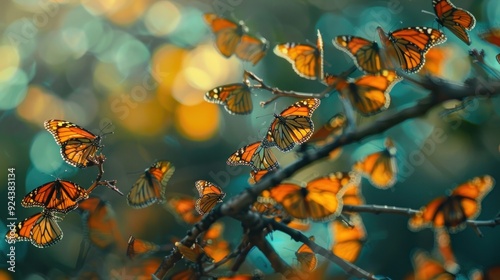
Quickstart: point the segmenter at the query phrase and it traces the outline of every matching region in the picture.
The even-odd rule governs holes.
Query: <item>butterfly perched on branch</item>
[[[75,124],[68,121],[52,119],[44,122],[45,129],[51,133],[61,149],[60,152],[63,159],[69,164],[76,167],[83,168],[94,165],[97,151],[102,147],[101,142],[101,135],[96,135],[85,129]]]

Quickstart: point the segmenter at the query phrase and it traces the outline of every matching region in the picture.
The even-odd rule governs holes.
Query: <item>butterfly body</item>
[[[102,137],[99,135],[95,135],[89,131],[73,123],[67,121],[52,119],[44,122],[44,126],[53,136],[57,143],[61,148],[60,152],[63,159],[68,163],[76,167],[83,168],[94,165],[95,164],[93,160],[98,150],[102,147],[101,142]]]
[[[437,16],[436,21],[442,26],[446,27],[451,31],[460,39],[468,45],[472,44],[466,30],[473,30],[476,21],[474,16],[469,12],[465,10],[455,7],[449,0],[433,0],[433,6],[436,16]]]

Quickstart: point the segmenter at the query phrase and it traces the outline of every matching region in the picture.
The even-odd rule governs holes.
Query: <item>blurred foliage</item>
[[[270,85],[305,92],[319,92],[324,88],[318,83],[297,77],[290,65],[270,52],[257,66],[222,57],[214,47],[212,35],[202,19],[202,13],[213,12],[245,22],[251,31],[266,38],[273,46],[278,43],[315,41],[317,28],[322,32],[325,43],[325,71],[338,74],[352,66],[352,60],[332,46],[331,40],[335,35],[352,34],[376,40],[375,28],[379,25],[388,30],[409,26],[438,26],[433,17],[419,11],[432,9],[431,1],[305,0],[246,1],[102,0],[15,0],[3,3],[0,12],[0,158],[0,182],[7,182],[7,168],[15,167],[18,203],[26,193],[55,176],[74,181],[83,186],[90,185],[97,172],[91,168],[79,170],[64,163],[50,134],[43,129],[43,121],[56,118],[72,121],[96,133],[114,133],[105,136],[103,152],[107,158],[104,178],[118,180],[118,188],[127,193],[140,172],[155,160],[164,159],[173,162],[177,170],[169,184],[169,191],[195,195],[194,182],[199,179],[210,180],[222,187],[230,198],[247,186],[248,168],[225,166],[226,158],[238,148],[261,138],[270,120],[267,116],[291,103],[292,99],[279,99],[273,112],[273,105],[262,108],[257,104],[271,97],[269,93],[256,90],[253,95],[254,111],[251,116],[231,116],[218,106],[203,101],[204,92],[219,85],[241,81],[243,69],[254,71]],[[363,180],[363,193],[368,203],[417,208],[462,182],[478,175],[490,174],[500,182],[500,129],[500,102],[497,98],[473,102],[464,109],[443,118],[439,115],[443,108],[437,108],[423,118],[408,121],[384,133],[347,147],[336,161],[322,161],[298,173],[293,180],[307,180],[325,172],[349,170],[354,161],[383,147],[383,138],[390,135],[398,145],[398,164],[402,171],[397,184],[391,190],[381,191]],[[369,238],[356,265],[368,271],[400,279],[411,271],[410,253],[417,248],[433,250],[433,235],[430,230],[414,233],[407,230],[407,218],[398,216],[362,214]],[[72,211],[61,224],[65,238],[51,248],[39,249],[26,242],[16,243],[16,274],[1,273],[0,279],[65,279],[79,275],[75,268],[83,236],[80,216]],[[159,206],[139,210],[129,209],[124,198],[102,187],[94,192],[112,205],[121,233],[164,244],[184,235],[187,228]],[[451,242],[464,275],[474,268],[485,268],[500,261],[498,228],[483,228],[484,238],[479,238],[471,228],[451,236]],[[429,57],[428,72],[460,83],[473,74],[465,45],[445,29],[449,41]],[[471,33],[472,48],[485,49],[487,62],[500,70],[494,59],[499,49],[480,40],[477,34],[499,24],[500,2],[495,0],[469,1],[456,0],[456,5],[473,12],[479,23]],[[116,250],[102,251],[92,247],[82,271],[98,268],[111,270],[117,278],[123,266],[142,266],[126,259],[122,243]],[[386,114],[410,105],[427,93],[410,83],[402,82],[393,89],[391,107]],[[324,100],[313,118],[317,126],[342,109],[336,94]],[[500,190],[497,186],[483,201],[481,219],[489,219],[497,215]],[[256,252],[252,253],[243,269],[250,273],[255,267],[267,273],[273,271]],[[314,224],[311,230],[319,244],[328,245],[333,239],[325,224]],[[293,248],[300,246],[281,234],[273,234],[276,248]],[[16,217],[20,220],[34,213],[35,209],[24,209],[17,203]],[[239,230],[224,233],[224,237],[234,246],[239,242]],[[280,164],[285,166],[296,159],[295,153],[279,154]],[[290,262],[294,261],[294,250],[281,249],[280,253]],[[1,233],[6,233],[6,206],[2,212]],[[328,275],[345,275],[331,264],[327,270]],[[2,240],[0,244],[3,261],[8,245]],[[359,119],[360,126],[373,121],[376,117]],[[1,183],[0,197],[6,197],[6,183]],[[239,227],[234,221],[225,220],[226,228]],[[435,133],[443,134],[438,142]]]

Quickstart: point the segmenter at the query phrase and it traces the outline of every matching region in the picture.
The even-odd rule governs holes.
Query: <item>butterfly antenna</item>
[[[432,15],[434,18],[435,16],[435,14],[429,11],[425,10],[421,10],[422,13]]]

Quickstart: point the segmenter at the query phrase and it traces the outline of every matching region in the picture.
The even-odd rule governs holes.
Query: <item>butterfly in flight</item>
[[[265,170],[270,171],[278,168],[279,164],[276,157],[272,152],[268,144],[263,140],[250,144],[239,149],[228,158],[227,163],[229,165],[235,166],[236,165],[246,165],[251,166],[254,171]]]
[[[78,209],[81,215],[85,236],[93,245],[102,250],[107,250],[116,246],[120,246],[126,242],[119,229],[113,208],[108,202],[97,197],[91,197],[79,202]]]
[[[128,205],[134,208],[144,208],[156,203],[154,202],[161,203],[165,200],[166,185],[169,180],[175,171],[175,167],[168,161],[158,161],[148,168],[145,171],[135,183],[128,194],[127,199]]]
[[[456,187],[449,196],[436,198],[420,209],[418,213],[411,217],[409,221],[409,227],[413,230],[419,230],[426,227],[440,228],[445,227],[451,232],[457,232],[465,228],[466,220],[475,218],[479,215],[481,206],[480,204],[484,196],[490,192],[494,184],[493,178],[488,175],[476,177]]]
[[[489,43],[497,46],[500,47],[500,28],[492,28],[485,32],[479,34],[479,37],[483,40]]]
[[[310,98],[312,99],[307,99],[296,102],[284,110],[278,115],[275,114],[275,119],[272,121],[267,133],[266,140],[269,145],[276,145],[278,149],[284,152],[290,151],[295,145],[299,145],[305,142],[310,138],[314,131],[314,125],[311,118],[313,113],[320,104],[320,100],[316,98]]]
[[[127,256],[131,259],[135,258],[137,256],[146,256],[154,253],[159,251],[160,250],[160,246],[154,243],[139,239],[135,238],[134,236],[130,236],[128,241],[127,252],[126,251]]]
[[[314,270],[316,268],[317,264],[317,258],[315,254],[309,246],[305,244],[302,244],[295,253],[295,255],[300,265],[301,270],[305,272],[310,272]],[[314,236],[310,236],[309,239],[314,242],[315,240]]]
[[[58,179],[52,182],[46,183],[36,188],[26,195],[21,202],[22,207],[33,207],[38,206],[54,212],[66,213],[78,207],[78,201],[89,198],[86,190],[74,183],[69,181]]]
[[[334,239],[334,243],[332,247],[332,252],[339,257],[343,259],[352,263],[357,260],[361,252],[361,250],[366,239],[366,232],[360,214],[349,214],[349,220],[352,226],[347,225],[343,222],[338,220],[334,220],[331,224],[331,228],[333,233]]]
[[[435,13],[437,17],[437,22],[442,26],[446,27],[460,39],[468,45],[472,44],[471,43],[470,38],[467,32],[473,29],[475,25],[476,21],[474,16],[469,12],[465,10],[455,7],[449,0],[433,0],[432,2]]]
[[[14,230],[6,233],[6,242],[10,244],[13,241],[30,241],[35,246],[39,248],[46,248],[60,241],[63,237],[63,233],[56,220],[62,219],[57,216],[56,217],[52,211],[44,210],[41,212],[33,215],[18,223]]]
[[[327,74],[325,77],[325,83],[330,86],[334,86],[341,96],[349,101],[354,108],[364,116],[368,116],[376,114],[388,108],[390,104],[390,97],[389,92],[396,83],[402,79],[393,71],[386,70],[377,75],[368,74],[354,80],[348,79],[344,79],[340,77]]]
[[[253,107],[251,97],[251,93],[250,89],[248,85],[244,83],[236,83],[234,84],[230,84],[217,87],[205,93],[204,99],[208,102],[223,105],[227,112],[231,114],[243,115],[252,113]]]
[[[69,164],[76,167],[83,168],[94,165],[94,161],[97,151],[102,147],[101,143],[101,136],[95,135],[87,130],[73,123],[67,121],[51,119],[44,122],[44,126],[53,136],[58,144],[61,148],[60,152],[63,159]]]
[[[207,213],[218,203],[222,202],[222,200],[225,196],[225,194],[219,187],[214,184],[204,180],[198,180],[195,184],[197,190],[198,190],[200,198],[196,200],[196,206],[195,204],[196,209],[201,216]]]
[[[397,168],[395,156],[396,154],[396,147],[390,138],[386,138],[385,143],[385,150],[371,154],[367,156],[363,159],[355,163],[353,167],[353,170],[358,172],[367,177],[374,186],[381,189],[387,189],[395,184],[397,177]]]
[[[304,78],[311,79],[322,79],[324,74],[323,73],[323,42],[321,34],[318,29],[317,34],[317,41],[316,46],[308,44],[291,43],[279,44],[274,49],[274,53],[291,63],[293,68],[298,75]]]
[[[204,14],[204,19],[207,24],[215,35],[217,48],[222,55],[228,58],[234,54],[239,58],[245,61],[249,61],[253,63],[253,65],[257,64],[266,54],[268,47],[268,42],[263,38],[258,38],[248,34],[248,29],[242,22],[236,23],[228,19],[220,17],[212,13]]]
[[[381,27],[377,28],[383,49],[375,42],[361,37],[346,35],[338,36],[333,39],[334,46],[350,55],[359,69],[369,74],[379,74],[385,70],[395,70],[400,67],[405,73],[415,73],[419,71],[425,63],[425,55],[430,48],[446,41],[446,37],[441,31],[426,27],[409,27],[397,30],[386,34]]]
[[[343,205],[342,196],[346,188],[353,184],[359,184],[360,177],[355,173],[337,172],[326,176],[320,177],[308,182],[305,187],[290,183],[282,183],[274,187],[270,190],[271,198],[281,205],[288,214],[294,218],[304,220],[309,219],[322,222],[331,220],[335,218],[340,214]]]
[[[176,218],[180,218],[184,222],[188,224],[194,224],[200,221],[202,217],[195,209],[196,201],[193,197],[182,195],[176,195],[167,197],[167,203],[164,205],[167,210],[173,213]]]

